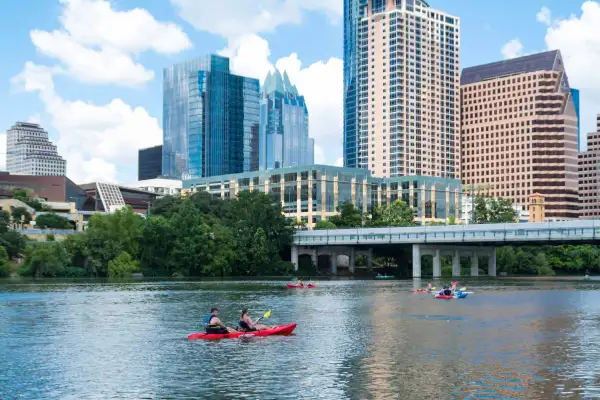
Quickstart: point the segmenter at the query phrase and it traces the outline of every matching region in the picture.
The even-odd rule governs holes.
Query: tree
[[[119,210],[112,214],[104,215],[97,214],[92,216],[85,234],[87,253],[93,268],[94,273],[101,276],[107,276],[108,272],[108,262],[114,259],[123,252],[130,254],[134,258],[139,255],[139,246],[143,233],[143,229],[144,219],[139,215],[134,213],[130,207]]]
[[[168,219],[162,216],[152,216],[147,219],[143,229],[143,233],[140,245],[141,252],[140,257],[142,268],[165,271],[170,274],[173,263],[171,258],[171,254],[177,237],[176,233],[172,225]]]
[[[337,229],[337,227],[335,224],[328,220],[321,220],[319,221],[318,221],[314,228],[316,230],[328,230]]]
[[[52,277],[61,276],[65,273],[66,263],[68,259],[68,254],[60,242],[45,242],[39,244],[27,246],[25,250],[25,261],[23,267],[19,270],[20,275],[26,276],[45,277]]]
[[[535,266],[537,274],[537,275],[544,276],[550,276],[555,275],[555,273],[551,267],[549,265],[546,257],[544,253],[539,253],[535,256],[534,261]]]
[[[457,225],[456,218],[454,215],[450,215],[448,218],[448,225]]]
[[[10,272],[8,263],[9,259],[9,257],[6,248],[2,246],[0,246],[0,278],[10,276]]]
[[[475,224],[483,224],[488,223],[490,219],[487,201],[487,198],[482,196],[476,196],[475,199]]]
[[[36,219],[36,225],[42,229],[72,229],[73,227],[70,221],[66,218],[62,216],[55,214],[49,213],[39,215]]]
[[[513,247],[509,246],[505,246],[497,249],[497,262],[498,272],[505,272],[508,274],[514,273],[513,272],[517,261],[515,252]]]
[[[475,201],[475,221],[477,224],[496,223],[508,223],[515,222],[516,216],[515,210],[514,210],[510,201],[502,198],[495,198],[480,196],[476,196]]]
[[[351,203],[347,202],[342,205],[343,206],[336,208],[339,214],[331,217],[329,220],[339,228],[348,228],[361,227],[363,224],[363,216],[360,210]]]
[[[131,255],[126,252],[122,252],[113,260],[109,261],[108,266],[108,276],[112,278],[119,277],[130,277],[134,273],[139,272],[139,262],[132,259]]]
[[[184,201],[179,197],[172,196],[168,195],[170,196],[165,196],[158,199],[153,202],[150,214],[154,216],[162,216],[168,219],[172,217],[176,213],[178,209]]]
[[[12,216],[13,220],[19,223],[23,222],[24,224],[28,224],[31,222],[32,218],[31,214],[28,212],[26,208],[22,207],[16,207],[12,209]]]
[[[0,245],[4,246],[8,253],[10,259],[14,258],[18,255],[23,252],[26,246],[25,238],[20,232],[14,231],[7,231],[7,232],[0,234]]]
[[[407,203],[401,200],[395,200],[392,204],[375,208],[371,222],[372,226],[382,226],[403,227],[414,226],[414,213]]]

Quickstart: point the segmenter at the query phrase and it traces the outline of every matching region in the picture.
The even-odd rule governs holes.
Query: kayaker
[[[429,282],[427,282],[427,291],[430,292],[432,291],[432,284]]]
[[[313,279],[311,279],[308,284],[310,286],[314,286],[314,284],[312,280]]]
[[[260,320],[253,321],[248,314],[248,309],[244,308],[242,311],[241,318],[239,322],[240,330],[243,331],[248,332],[260,330],[265,330],[270,328],[264,325],[259,325],[255,323]]]
[[[237,331],[228,327],[220,321],[218,315],[219,313],[217,308],[211,308],[211,312],[205,319],[205,329],[207,334],[221,334],[234,333]]]
[[[444,291],[444,295],[447,296],[451,296],[452,294],[452,290],[450,288],[446,287],[445,287]]]
[[[299,279],[298,282],[298,286],[303,287],[304,285],[301,279]]]

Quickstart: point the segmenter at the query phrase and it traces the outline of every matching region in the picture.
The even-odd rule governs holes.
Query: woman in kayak
[[[251,318],[248,314],[248,308],[243,308],[241,318],[239,322],[240,330],[246,332],[269,329],[267,326],[263,325],[257,325],[258,320],[253,322]]]
[[[218,317],[218,308],[211,308],[210,314],[206,317],[205,322],[205,329],[207,334],[221,334],[234,333],[237,331],[228,327],[222,323]]]

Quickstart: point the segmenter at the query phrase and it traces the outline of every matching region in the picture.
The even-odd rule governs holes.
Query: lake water
[[[316,290],[291,290],[283,288],[284,282],[159,282],[124,284],[0,284],[0,399],[435,399],[495,399],[600,398],[600,283],[502,282],[481,280],[467,283],[475,293],[463,300],[436,300],[427,295],[409,293],[416,283],[409,281],[349,281],[321,282]],[[299,323],[294,336],[212,341],[188,341],[185,336],[201,329],[201,321],[212,305],[220,308],[222,320],[231,325],[237,322],[242,307],[248,307],[254,319],[272,308],[269,324]]]

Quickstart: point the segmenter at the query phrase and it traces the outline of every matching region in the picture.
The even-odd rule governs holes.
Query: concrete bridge
[[[478,257],[489,256],[488,275],[496,277],[496,247],[508,245],[579,244],[589,244],[600,243],[600,220],[574,220],[570,221],[543,223],[462,225],[450,226],[424,226],[404,228],[361,228],[299,232],[295,235],[292,251],[292,261],[297,267],[299,254],[348,254],[350,258],[350,270],[354,271],[356,256],[351,255],[357,251],[366,251],[372,256],[372,247],[399,246],[412,246],[412,277],[421,278],[421,265],[422,255],[433,255],[433,274],[436,278],[441,276],[441,257],[447,255],[452,257],[452,276],[460,276],[460,257],[469,257],[471,261],[471,276],[477,276],[479,272]],[[332,272],[336,273],[336,268],[332,265]]]

